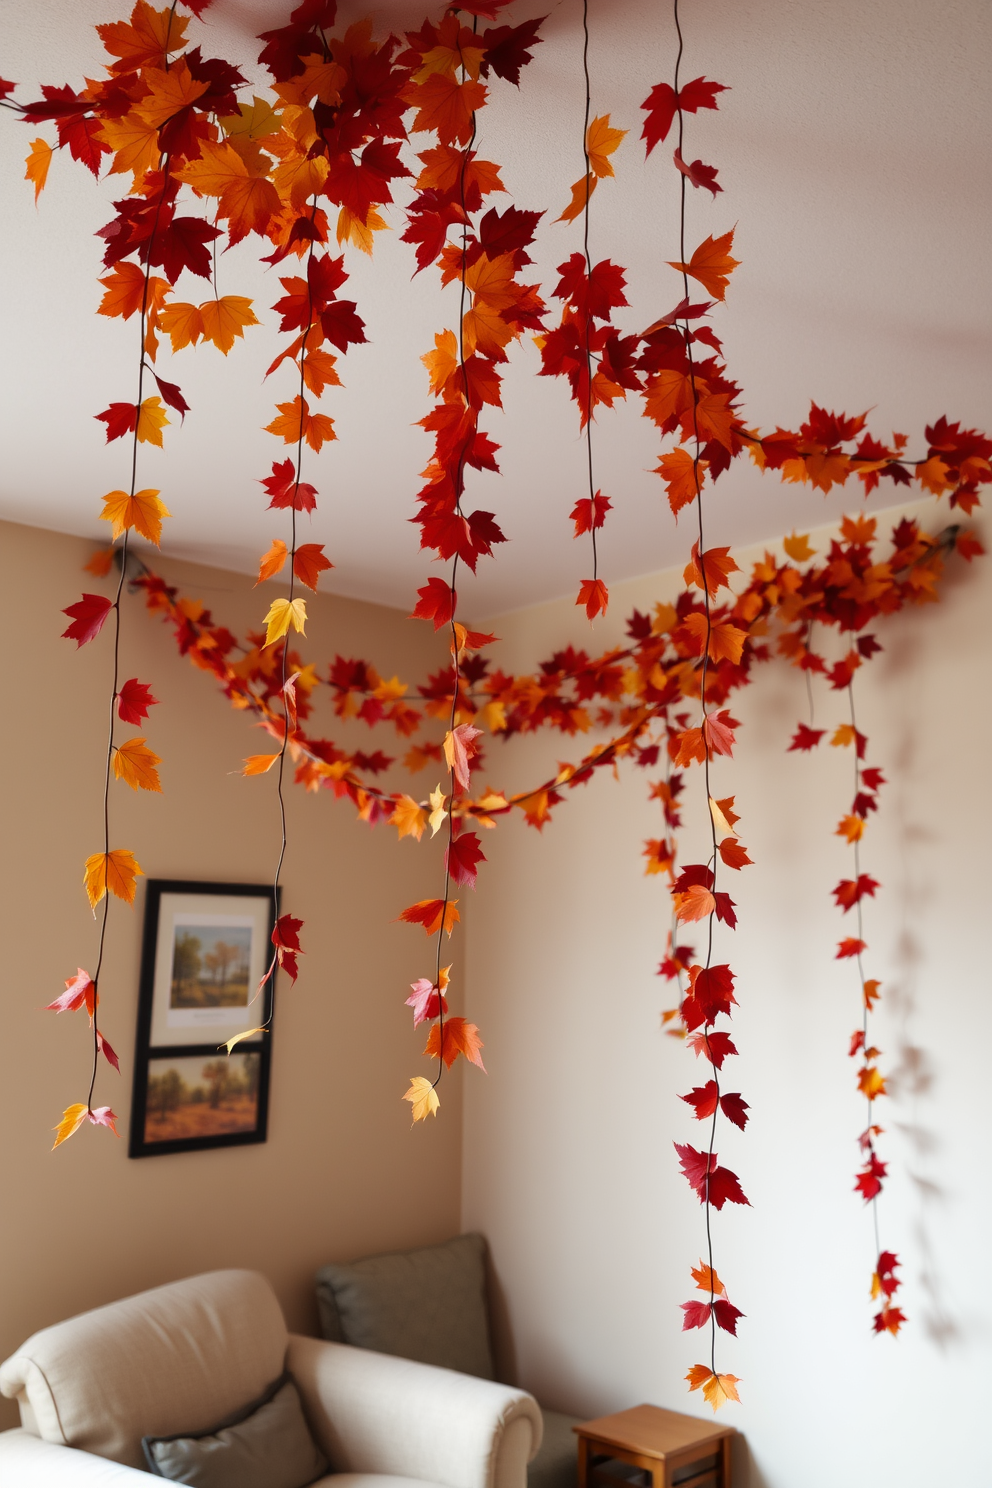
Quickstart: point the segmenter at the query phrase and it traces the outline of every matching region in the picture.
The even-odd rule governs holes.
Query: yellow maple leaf
[[[439,1105],[439,1098],[434,1088],[428,1079],[422,1076],[411,1077],[411,1084],[403,1099],[409,1101],[412,1107],[412,1118],[414,1122],[425,1119],[429,1115],[436,1115]]]
[[[133,497],[123,491],[109,492],[103,499],[105,506],[100,518],[112,522],[112,535],[115,540],[127,529],[133,527],[138,533],[157,545],[160,543],[162,519],[171,515],[160,499],[158,491],[150,488],[136,492]]]
[[[113,769],[116,778],[121,779],[133,789],[142,789],[161,793],[161,786],[157,768],[162,761],[151,749],[147,748],[144,737],[136,737],[125,741],[116,748],[113,759]]]
[[[289,600],[282,597],[273,601],[265,618],[266,632],[265,648],[288,633],[291,625],[298,633],[305,634],[306,612],[306,601],[302,599]]]
[[[791,535],[783,539],[783,547],[788,556],[797,562],[803,562],[814,556],[816,551],[809,545],[808,534],[797,535],[794,530]]]
[[[252,309],[252,299],[238,295],[227,295],[204,303],[199,306],[204,339],[211,341],[226,356],[233,345],[235,338],[243,338],[244,327],[260,324]]]
[[[73,1135],[85,1118],[88,1109],[86,1103],[77,1103],[65,1108],[62,1119],[54,1129],[57,1134],[52,1150]]]
[[[427,815],[424,809],[410,796],[403,794],[397,800],[390,820],[397,829],[399,839],[412,834],[419,843],[427,823]]]
[[[235,1047],[240,1041],[251,1038],[259,1034],[265,1034],[268,1030],[263,1027],[256,1027],[236,1034],[225,1041],[224,1045],[217,1047],[226,1047],[229,1056]]]
[[[429,799],[431,810],[428,820],[432,830],[432,837],[434,837],[447,817],[446,803],[446,797],[439,784],[430,794]]]
[[[84,873],[84,884],[91,907],[95,908],[109,889],[114,895],[128,903],[133,903],[136,889],[136,876],[143,876],[143,872],[130,850],[114,849],[107,854],[99,853],[87,857]]]
[[[25,161],[26,166],[25,179],[33,183],[35,190],[35,202],[37,203],[40,193],[46,184],[47,176],[53,153],[52,147],[42,138],[31,141],[31,150]]]
[[[586,139],[586,149],[589,159],[589,167],[596,177],[613,176],[614,170],[608,158],[618,148],[628,131],[614,128],[610,126],[610,115],[608,114],[592,119],[588,129]]]
[[[269,103],[254,95],[251,105],[243,102],[238,105],[239,110],[237,114],[223,117],[219,121],[221,129],[227,137],[245,137],[256,140],[278,132],[281,126],[280,116]]]
[[[151,443],[159,447],[163,445],[162,428],[170,423],[160,399],[157,395],[143,400],[138,409],[136,432],[138,441]]]
[[[458,366],[457,341],[453,331],[445,330],[440,333],[435,333],[435,350],[424,354],[420,358],[427,370],[430,378],[430,388],[433,395],[439,395]]]

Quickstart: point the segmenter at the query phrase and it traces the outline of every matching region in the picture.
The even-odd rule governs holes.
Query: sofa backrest
[[[145,1467],[140,1437],[204,1431],[259,1396],[283,1372],[288,1336],[280,1306],[267,1279],[247,1270],[223,1270],[189,1278],[102,1307],[35,1333],[0,1368],[0,1392],[20,1401],[23,1423],[46,1441],[77,1448],[133,1467]]]

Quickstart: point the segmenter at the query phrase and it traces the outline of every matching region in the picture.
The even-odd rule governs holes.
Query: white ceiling
[[[873,427],[906,431],[918,451],[924,423],[941,414],[989,426],[991,112],[987,92],[992,6],[975,0],[683,0],[687,78],[703,73],[730,86],[719,112],[689,118],[686,154],[717,165],[724,194],[690,193],[690,242],[738,223],[735,254],[743,261],[714,320],[753,423],[796,425],[810,402],[855,412],[874,405]],[[0,116],[4,216],[0,245],[2,356],[0,517],[99,538],[100,496],[126,480],[125,442],[107,446],[94,415],[110,401],[133,398],[134,324],[99,317],[100,228],[121,188],[58,156],[37,210],[21,174],[32,131],[5,111]],[[456,287],[441,293],[431,269],[415,280],[398,210],[372,261],[349,249],[352,289],[371,338],[338,365],[346,386],[324,396],[340,438],[307,464],[321,495],[311,531],[336,563],[326,588],[404,608],[433,568],[409,522],[429,439],[413,425],[431,406],[419,356],[456,317]],[[141,447],[140,484],[158,486],[175,519],[166,524],[163,551],[238,570],[252,571],[286,516],[267,512],[259,479],[282,450],[261,428],[293,379],[261,379],[279,343],[269,306],[281,292],[274,272],[251,261],[258,239],[237,247],[221,261],[221,292],[253,295],[262,325],[224,359],[211,345],[159,358],[162,375],[181,384],[193,412],[166,432],[165,451]],[[502,444],[502,476],[471,474],[471,504],[494,510],[510,541],[460,584],[464,612],[484,615],[574,591],[589,566],[585,544],[572,542],[566,514],[585,487],[575,410],[558,380],[536,378],[538,352],[528,343],[512,351],[502,412],[487,413],[489,432]],[[644,164],[639,104],[655,81],[671,78],[675,48],[670,6],[653,0],[591,0],[593,107],[632,131],[593,200],[592,253],[628,267],[630,310],[617,316],[626,331],[642,329],[679,298],[679,281],[663,262],[677,255],[675,174],[664,147]],[[511,197],[521,208],[551,207],[538,239],[535,275],[550,289],[555,266],[580,246],[579,227],[553,223],[581,169],[581,0],[517,0],[511,19],[551,12],[520,90],[500,84],[480,119],[480,153],[501,163]],[[601,577],[619,580],[682,561],[690,538],[674,525],[655,475],[656,435],[633,401],[596,425],[597,482],[615,503],[601,542]],[[94,24],[125,11],[110,0],[3,0],[3,75],[20,80],[23,101],[43,82],[74,82],[100,68]],[[738,463],[709,497],[709,541],[741,544],[821,522],[858,500],[780,484]],[[252,34],[288,14],[290,0],[215,0],[208,27],[191,20],[191,34],[257,79]],[[375,9],[384,26],[419,23],[424,7],[400,1]],[[350,21],[369,7],[348,3],[340,14]],[[901,494],[883,482],[879,506]]]

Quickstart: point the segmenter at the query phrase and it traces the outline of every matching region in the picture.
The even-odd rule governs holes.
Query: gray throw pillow
[[[208,1431],[196,1434],[142,1439],[142,1445],[151,1473],[165,1479],[199,1488],[305,1488],[328,1471],[329,1464],[313,1440],[304,1417],[297,1389],[289,1375],[281,1376],[262,1397]]]
[[[317,1274],[317,1297],[323,1334],[326,1339],[415,1360],[488,1379],[494,1378],[486,1298],[485,1241],[481,1235],[465,1235],[436,1246],[323,1267]]]

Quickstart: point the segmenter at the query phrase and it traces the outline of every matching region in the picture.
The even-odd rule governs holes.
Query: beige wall
[[[82,861],[102,844],[100,802],[110,653],[104,637],[80,650],[60,637],[63,609],[85,589],[109,588],[80,570],[92,545],[24,526],[0,524],[8,639],[0,652],[6,713],[1,791],[4,994],[0,1188],[0,1358],[38,1327],[129,1292],[215,1266],[256,1266],[274,1281],[292,1327],[313,1330],[311,1273],[323,1261],[439,1239],[458,1231],[461,1081],[446,1075],[441,1117],[412,1131],[403,1093],[410,1073],[421,1072],[422,1029],[415,1034],[403,1002],[409,982],[427,970],[423,934],[391,920],[407,903],[436,892],[440,850],[357,822],[350,805],[290,788],[284,907],[305,920],[303,971],[296,986],[280,985],[275,1025],[269,1139],[266,1145],[128,1160],[126,1143],[143,905],[112,904],[102,1024],[122,1059],[124,1077],[101,1071],[98,1096],[121,1116],[122,1139],[88,1126],[53,1153],[51,1129],[66,1104],[85,1098],[88,1054],[86,1018],[42,1011],[77,965],[94,966],[95,928],[81,885]],[[170,632],[135,599],[127,601],[122,678],[138,674],[161,700],[146,726],[150,745],[162,756],[163,796],[112,787],[113,843],[132,847],[148,877],[260,882],[272,875],[278,828],[272,777],[245,781],[238,774],[244,754],[265,750],[265,738],[227,704],[212,679],[178,657]],[[379,606],[321,596],[311,602],[305,656],[323,665],[340,649],[415,682],[444,652],[427,628]],[[258,591],[240,575],[162,560],[160,570],[237,632],[258,624],[276,588]],[[360,725],[366,748],[398,749]],[[324,710],[325,732],[341,737],[341,725]],[[0,1424],[15,1423],[6,1402]]]
[[[753,1207],[714,1214],[715,1261],[733,1300],[746,1314],[738,1342],[721,1334],[720,1367],[741,1377],[742,1406],[726,1413],[746,1435],[753,1458],[750,1488],[927,1488],[938,1481],[987,1482],[984,1423],[992,1345],[982,1266],[992,1226],[988,1177],[988,1054],[992,1032],[988,940],[987,760],[990,723],[988,633],[992,559],[953,565],[942,604],[878,623],[884,653],[857,677],[859,719],[890,782],[866,838],[864,864],[884,885],[865,913],[871,968],[886,996],[873,1028],[895,1093],[881,1116],[892,1177],[881,1206],[882,1241],[902,1255],[909,1328],[901,1339],[871,1337],[867,1286],[873,1262],[870,1216],[852,1192],[857,1136],[865,1121],[846,1042],[859,1020],[859,992],[849,966],[832,959],[837,939],[853,931],[834,909],[830,889],[850,871],[850,852],[832,832],[851,796],[849,752],[824,747],[813,757],[784,752],[797,721],[807,719],[802,675],[774,664],[731,707],[744,722],[734,760],[714,765],[715,795],[736,794],[743,839],[756,862],[734,881],[741,921],[736,937],[719,931],[715,953],[739,973],[733,1032],[742,1056],[726,1072],[753,1108],[746,1134],[722,1125],[719,1157],[739,1174]],[[700,1130],[677,1095],[707,1078],[688,1050],[660,1032],[659,1011],[673,999],[655,973],[669,919],[662,881],[642,875],[641,841],[659,834],[659,809],[646,800],[652,772],[626,768],[618,785],[606,772],[569,798],[540,836],[518,820],[490,835],[468,942],[468,1012],[486,1037],[489,1080],[466,1083],[463,1225],[487,1232],[509,1310],[519,1379],[548,1404],[590,1415],[644,1401],[709,1415],[682,1380],[689,1366],[706,1358],[705,1338],[680,1332],[679,1303],[693,1295],[689,1269],[705,1251],[702,1212],[678,1172],[672,1141],[693,1141]],[[609,623],[593,631],[569,600],[496,618],[500,665],[526,671],[567,640],[596,649],[622,637],[622,617],[676,591],[676,573],[613,587]],[[550,735],[513,742],[489,769],[493,784],[519,788],[547,777],[549,762],[578,759],[582,743]],[[698,772],[691,773],[683,861],[700,857]],[[817,725],[843,721],[844,698],[817,691]]]

